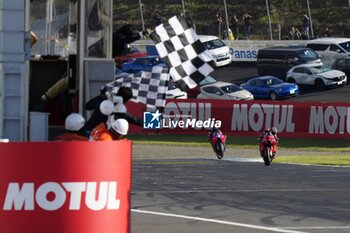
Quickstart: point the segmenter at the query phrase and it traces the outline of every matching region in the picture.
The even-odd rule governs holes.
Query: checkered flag
[[[137,73],[131,74],[126,74],[121,76],[117,78],[112,82],[106,85],[110,89],[112,93],[117,93],[120,86],[126,86],[131,88],[133,93],[132,101],[142,103],[147,105],[147,109],[152,109],[163,108],[165,104],[165,100],[166,94],[168,88],[168,84],[170,77],[168,72],[168,68],[159,66],[154,66],[151,72],[143,71]]]
[[[156,48],[160,56],[170,68],[169,72],[172,78],[175,82],[179,83],[183,90],[183,85],[188,88],[193,88],[211,72],[214,70],[213,59],[209,52],[201,42],[194,30],[189,24],[184,17],[180,16],[181,17],[174,16],[167,21],[169,22],[157,26],[151,36],[156,45]]]

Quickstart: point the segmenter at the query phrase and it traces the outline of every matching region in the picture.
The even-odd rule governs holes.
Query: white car
[[[232,100],[253,100],[254,98],[252,94],[248,91],[243,89],[243,88],[232,83],[219,81],[214,83],[205,85],[200,87],[201,91],[200,94],[196,97],[199,99],[213,99]]]
[[[322,61],[325,65],[330,66],[334,63],[337,58],[346,57],[350,56],[350,38],[342,38],[327,37],[323,38],[320,38],[308,41],[306,46],[315,50],[318,54],[322,56]]]
[[[187,99],[187,92],[185,92],[178,88],[171,82],[169,82],[168,87],[168,89],[166,93],[166,99]]]
[[[321,90],[329,86],[340,86],[346,84],[347,80],[347,77],[345,73],[339,70],[335,70],[327,67],[323,65],[311,64],[303,64],[301,65],[295,66],[287,72],[287,82],[300,84],[301,85],[310,85],[315,87],[316,89]]]
[[[224,41],[215,36],[205,35],[198,35],[199,40],[201,41],[208,50],[209,52],[213,57],[215,66],[218,67],[227,65],[231,63],[231,56],[229,47],[226,45]]]

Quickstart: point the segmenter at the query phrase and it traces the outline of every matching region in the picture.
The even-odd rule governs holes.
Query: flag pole
[[[183,15],[185,18],[185,4],[184,0],[182,0],[182,9]]]
[[[228,40],[229,38],[229,30],[230,32],[229,25],[228,14],[227,9],[226,0],[224,0],[225,17],[226,23],[226,35]]]
[[[311,36],[313,38],[314,38],[313,25],[311,16],[311,12],[310,7],[309,0],[307,0],[308,15],[309,15],[310,22]]]
[[[269,9],[269,4],[268,0],[266,0],[266,7],[269,23],[270,36],[270,40],[273,40],[272,29],[271,21]]]
[[[145,31],[145,26],[143,14],[143,5],[141,1],[142,0],[139,0],[140,15],[141,19],[142,26],[142,30]]]

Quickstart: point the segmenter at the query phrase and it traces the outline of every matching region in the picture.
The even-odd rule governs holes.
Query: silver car
[[[202,86],[200,94],[196,97],[199,99],[214,99],[233,100],[253,100],[254,98],[252,94],[248,91],[232,83],[219,81],[214,83],[213,83]]]
[[[310,85],[315,87],[316,89],[321,90],[329,86],[340,86],[346,84],[347,80],[347,77],[345,73],[339,70],[335,70],[327,67],[323,65],[311,64],[302,64],[304,65],[299,65],[292,68],[287,72],[287,81],[291,83],[296,83],[302,85]]]

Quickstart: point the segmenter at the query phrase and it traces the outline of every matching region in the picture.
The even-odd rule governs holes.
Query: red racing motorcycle
[[[211,132],[209,136],[209,140],[213,149],[213,150],[216,154],[218,159],[222,159],[224,157],[224,153],[226,150],[226,140],[227,136],[222,133],[221,131],[216,131],[218,132]]]
[[[267,134],[269,135],[265,135],[260,142],[260,149],[261,155],[263,159],[266,166],[269,166],[274,158],[277,151],[277,145],[278,143],[276,139],[272,134]]]

